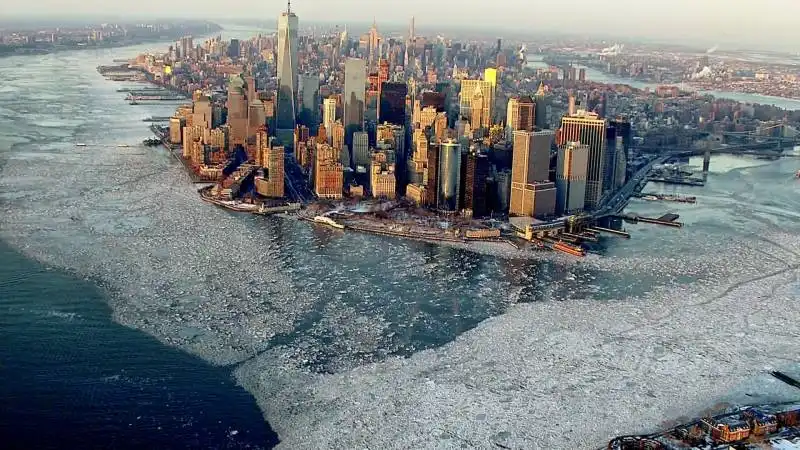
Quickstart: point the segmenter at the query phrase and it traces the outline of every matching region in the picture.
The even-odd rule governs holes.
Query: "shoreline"
[[[503,237],[497,239],[457,238],[413,236],[413,234],[404,232],[343,223],[341,228],[335,227],[328,224],[316,222],[310,217],[293,214],[289,214],[285,211],[277,211],[273,213],[267,213],[260,211],[258,206],[253,204],[228,202],[215,199],[206,194],[210,190],[209,186],[198,189],[198,193],[203,201],[225,210],[237,213],[266,216],[272,215],[288,220],[301,221],[331,229],[336,229],[343,232],[350,230],[363,234],[388,237],[401,240],[412,241],[458,248],[480,254],[486,254],[501,257],[529,259],[542,255],[548,248],[531,243],[525,247],[521,247],[507,238]],[[252,205],[245,208],[239,205]]]

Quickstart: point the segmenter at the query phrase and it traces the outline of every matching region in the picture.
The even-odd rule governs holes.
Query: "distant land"
[[[12,24],[6,19],[0,26],[0,57],[16,55],[46,54],[66,50],[111,48],[163,41],[175,40],[186,35],[204,35],[222,30],[220,25],[207,21],[156,21],[142,24],[116,23],[96,23],[89,24],[84,21],[75,21],[53,22],[29,20]]]

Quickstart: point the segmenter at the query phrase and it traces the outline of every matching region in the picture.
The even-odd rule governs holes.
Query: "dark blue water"
[[[113,322],[105,299],[91,284],[25,258],[0,241],[0,448],[39,449],[133,448],[154,449],[189,448],[272,448],[277,442],[277,436],[265,421],[252,396],[234,383],[230,368],[214,367],[197,358],[163,345],[151,337]]]

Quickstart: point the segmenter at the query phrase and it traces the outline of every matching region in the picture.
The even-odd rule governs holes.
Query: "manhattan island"
[[[197,45],[187,35],[161,55],[143,54],[127,65],[162,87],[192,96],[192,104],[179,107],[167,126],[152,126],[169,150],[188,167],[195,181],[215,184],[199,190],[204,200],[237,211],[257,213],[297,212],[298,217],[338,228],[431,241],[461,243],[473,241],[515,249],[551,248],[582,257],[602,233],[629,237],[618,230],[622,218],[681,226],[670,213],[658,219],[622,215],[631,196],[684,201],[694,199],[641,194],[648,181],[702,186],[703,178],[687,176],[685,169],[658,166],[674,159],[706,154],[705,171],[711,152],[755,153],[776,158],[785,144],[793,142],[794,130],[783,111],[683,93],[671,86],[651,92],[587,81],[585,70],[552,66],[532,70],[527,63],[526,44],[493,39],[487,44],[417,36],[412,18],[408,32],[382,36],[375,24],[364,34],[353,39],[346,28],[299,37],[299,19],[289,8],[279,16],[277,35],[225,42],[217,36]],[[147,98],[148,92],[131,92],[132,103]]]

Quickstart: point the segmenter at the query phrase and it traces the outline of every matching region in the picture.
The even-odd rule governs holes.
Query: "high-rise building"
[[[362,130],[364,125],[366,78],[366,67],[364,59],[352,58],[348,58],[345,63],[345,79],[343,96],[344,112],[344,118],[343,123],[345,127],[346,143],[349,143],[353,132]]]
[[[256,188],[258,193],[266,197],[277,197],[279,198],[284,196],[284,160],[285,150],[283,146],[275,146],[271,147],[267,146],[266,148],[262,149],[263,155],[260,159],[264,168],[265,176],[261,179],[256,179]]]
[[[459,100],[460,117],[471,121],[478,117],[481,123],[471,123],[472,129],[483,128],[489,128],[491,122],[492,112],[492,106],[494,102],[493,88],[490,82],[482,80],[462,80]],[[477,111],[473,104],[477,99],[480,104],[480,110]]]
[[[390,162],[384,152],[380,151],[373,154],[370,169],[370,187],[373,197],[379,198],[394,199],[396,195],[396,183],[395,164]]]
[[[550,128],[548,123],[547,110],[548,98],[543,83],[540,83],[539,87],[535,95],[535,110],[534,115],[536,128],[541,129],[546,129]]]
[[[578,142],[568,142],[558,148],[556,176],[557,200],[556,210],[561,214],[573,214],[583,210],[585,203],[587,167],[588,167],[589,147]]]
[[[401,125],[405,124],[405,115],[406,98],[408,91],[407,84],[402,82],[384,82],[381,87],[380,93],[378,115],[378,122],[383,123],[387,123]]]
[[[515,131],[513,135],[512,178],[509,213],[512,215],[532,217],[552,215],[555,210],[556,199],[555,190],[555,185],[549,182],[550,150],[554,136],[554,132],[548,130],[539,132]]]
[[[439,185],[439,157],[441,149],[441,141],[437,141],[435,142],[431,142],[427,150],[427,165],[423,177],[426,181],[426,190],[427,194],[426,198],[428,207],[436,207],[438,201]]]
[[[513,131],[533,131],[535,124],[535,105],[530,96],[524,96],[520,97],[513,97],[509,100],[507,109],[506,126],[507,134],[513,138]]]
[[[585,208],[590,209],[597,207],[604,191],[603,185],[605,170],[607,144],[606,139],[606,121],[594,113],[590,113],[579,109],[576,114],[563,117],[561,123],[561,139],[566,142],[579,142],[589,147],[588,162],[586,180]]]
[[[231,39],[229,43],[228,50],[228,57],[229,57],[233,59],[239,58],[240,54],[240,43],[238,39]]]
[[[339,151],[328,145],[323,143],[318,143],[315,156],[314,179],[314,187],[316,195],[321,198],[339,199],[343,197],[343,166],[340,160]]]
[[[231,77],[228,84],[227,105],[228,112],[227,117],[227,123],[230,127],[230,140],[232,145],[244,145],[246,141],[248,129],[248,107],[245,96],[244,89],[244,80],[239,75]]]
[[[369,167],[371,160],[371,156],[369,146],[369,140],[368,133],[359,131],[353,134],[352,145],[353,154],[352,158],[356,166],[360,166]]]
[[[487,180],[490,175],[491,163],[487,155],[482,153],[470,152],[467,156],[466,167],[466,171],[464,179],[464,207],[468,209],[472,210],[472,216],[477,218],[485,216],[488,212],[487,193]]]
[[[459,203],[460,182],[461,168],[461,146],[457,141],[449,140],[441,143],[440,149],[438,174],[439,180],[438,199],[437,206],[439,210],[451,213],[457,212]]]
[[[276,134],[283,144],[288,146],[292,144],[292,134],[296,123],[297,110],[298,66],[298,36],[299,20],[287,4],[287,10],[280,15],[278,21],[277,75],[279,84],[277,97]]]
[[[336,120],[337,102],[336,97],[329,97],[324,100],[323,105],[323,124],[326,130],[329,144],[332,134],[333,126]]]
[[[300,77],[301,104],[300,113],[300,117],[303,124],[312,128],[316,127],[319,107],[319,75],[307,74]]]

